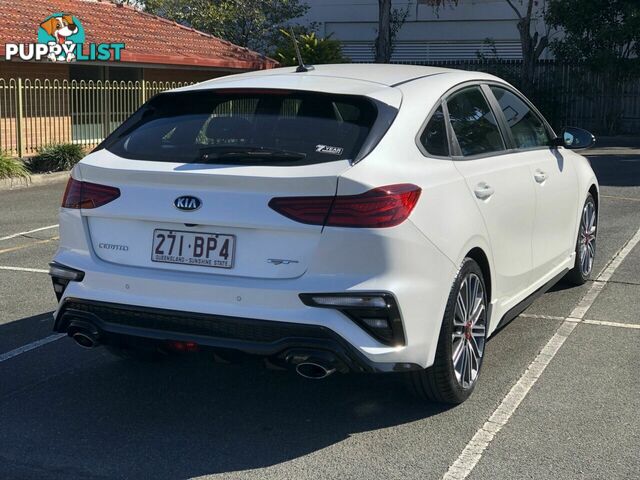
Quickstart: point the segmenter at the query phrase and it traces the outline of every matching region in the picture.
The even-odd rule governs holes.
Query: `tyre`
[[[597,208],[593,196],[589,193],[583,207],[579,229],[576,242],[575,255],[575,262],[573,268],[565,275],[565,280],[570,283],[576,285],[582,285],[587,281],[592,273],[596,250],[597,218]]]
[[[465,258],[452,287],[448,300],[439,337],[434,364],[430,368],[410,373],[413,386],[419,395],[431,401],[452,404],[461,404],[471,395],[477,382],[485,351],[487,325],[487,299],[485,281],[480,267],[473,259]]]

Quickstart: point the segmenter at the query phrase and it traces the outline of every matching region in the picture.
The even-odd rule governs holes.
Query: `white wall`
[[[398,36],[392,60],[417,61],[428,61],[450,59],[476,59],[478,50],[491,57],[493,52],[484,41],[488,38],[493,39],[499,58],[522,58],[516,16],[505,0],[459,0],[458,7],[443,7],[436,12],[431,6],[405,0],[395,0],[392,8],[404,8],[410,3],[410,14]],[[342,41],[345,54],[355,61],[369,61],[373,59],[373,45],[377,30],[378,0],[306,0],[311,8],[304,20],[319,23],[321,35],[333,34],[333,38]],[[541,21],[539,28],[544,29]],[[513,0],[519,6],[519,0]]]

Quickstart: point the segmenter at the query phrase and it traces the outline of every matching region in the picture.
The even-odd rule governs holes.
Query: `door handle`
[[[483,200],[487,199],[491,196],[493,195],[494,191],[493,187],[483,182],[477,185],[474,191],[475,194],[477,198]]]
[[[544,171],[537,169],[534,175],[534,178],[536,182],[541,184],[542,183],[548,178],[548,176]]]

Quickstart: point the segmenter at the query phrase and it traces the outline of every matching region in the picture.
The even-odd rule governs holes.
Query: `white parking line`
[[[569,336],[575,328],[577,324],[583,321],[584,316],[591,306],[604,286],[624,259],[640,241],[640,228],[634,235],[608,264],[593,283],[588,291],[568,317],[559,327],[553,336],[504,398],[500,404],[486,422],[475,434],[452,465],[444,475],[442,480],[461,480],[466,478],[475,467],[482,457],[483,453],[500,430],[509,420]]]
[[[55,341],[67,335],[61,332],[60,334],[54,334],[39,340],[20,347],[0,355],[0,363],[1,363],[17,356],[45,345]]]
[[[21,267],[4,266],[0,266],[0,270],[17,271],[22,272],[43,273],[48,274],[49,271],[44,269],[29,268]]]
[[[527,318],[539,319],[550,320],[563,320],[567,319],[564,317],[547,315],[533,314],[521,313],[518,317]]]
[[[11,239],[25,235],[42,231],[52,229],[58,227],[58,224],[54,224],[56,225],[52,225],[39,228],[28,231],[22,232],[17,233],[3,237],[0,237],[0,241],[8,240]]]
[[[615,322],[606,321],[592,320],[587,319],[582,322],[587,324],[603,326],[607,326],[620,328],[633,329],[640,329],[640,324],[634,324]]]
[[[631,329],[640,329],[640,324],[634,324],[617,322],[605,321],[589,319],[583,319],[581,323],[594,325],[615,327]],[[579,320],[575,319],[556,316],[543,315],[535,314],[529,314],[523,313],[518,316],[522,318],[538,319],[549,320],[553,320],[557,321],[559,320],[565,321],[581,322]]]

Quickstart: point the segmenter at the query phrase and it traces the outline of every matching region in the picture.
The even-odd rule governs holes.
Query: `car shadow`
[[[41,368],[48,368],[45,381],[31,380],[36,386],[0,399],[0,447],[5,458],[28,458],[30,462],[65,471],[65,478],[85,478],[103,473],[119,478],[189,478],[204,475],[269,467],[314,453],[363,432],[401,425],[444,412],[449,407],[425,402],[411,393],[402,375],[334,375],[322,381],[305,380],[292,372],[267,370],[253,362],[229,365],[216,364],[205,354],[175,358],[153,365],[117,359],[101,348],[83,352],[65,338],[20,360],[43,363]],[[20,321],[27,325],[35,320],[29,318]]]
[[[560,173],[564,170],[564,166],[565,160],[561,153],[559,149],[555,148],[550,149],[550,150],[553,155],[556,159],[557,163],[557,167]]]
[[[15,321],[10,321],[6,323],[0,323],[0,355],[19,347],[52,334],[51,328],[52,324],[53,312],[50,311],[45,313],[35,315]]]
[[[548,290],[544,293],[562,292],[560,291],[571,290],[576,288],[578,287],[574,284],[562,278]]]

